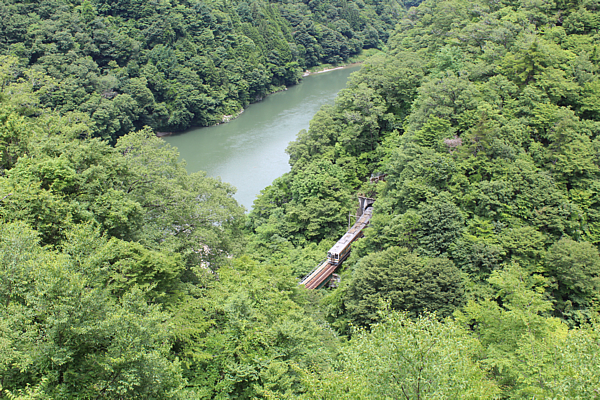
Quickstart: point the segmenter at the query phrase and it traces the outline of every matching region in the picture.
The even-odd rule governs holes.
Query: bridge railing
[[[318,265],[318,266],[300,280],[300,284],[305,284],[306,281],[313,275],[324,265],[327,263],[327,258],[324,258]]]

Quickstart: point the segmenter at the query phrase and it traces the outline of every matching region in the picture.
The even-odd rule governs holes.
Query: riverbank
[[[323,64],[313,67],[307,70],[303,73],[302,77],[310,76],[311,75],[329,72],[336,70],[353,67],[361,64],[367,59],[372,56],[376,54],[384,53],[385,52],[378,49],[368,49],[362,51],[359,55],[349,58],[346,64],[341,65]]]
[[[351,58],[347,64],[337,66],[329,64],[322,64],[305,71],[302,75],[303,78],[314,75],[351,68],[361,65],[369,57],[382,51],[375,49],[368,49],[359,55]],[[223,115],[221,121],[213,124],[206,127],[213,127],[231,122],[239,117],[245,110],[243,107],[240,111],[233,115]],[[288,90],[289,88],[285,86],[280,86],[267,93],[265,97],[260,98],[249,104],[248,106],[261,102],[272,94]],[[156,136],[165,138],[170,136],[182,134],[188,131],[205,127],[203,127],[198,127],[193,127],[181,132],[156,132]]]
[[[325,68],[321,70],[312,71],[308,70],[303,73],[302,77],[306,77],[312,75],[324,73],[342,69],[350,68],[355,66],[360,65],[364,62],[362,61],[358,62],[356,62],[348,64],[341,66],[333,67],[329,68]]]
[[[309,128],[310,121],[323,104],[334,104],[337,93],[345,87],[350,74],[361,67],[357,66],[307,77],[298,85],[291,86],[286,90],[267,96],[261,101],[248,106],[240,117],[218,126],[188,130],[184,133],[162,138],[172,145],[178,148],[182,159],[186,159],[188,172],[206,171],[208,176],[219,177],[237,188],[237,193],[233,196],[248,209],[252,208],[256,196],[276,179],[290,170],[289,157],[285,151],[291,141],[295,140],[299,131]]]

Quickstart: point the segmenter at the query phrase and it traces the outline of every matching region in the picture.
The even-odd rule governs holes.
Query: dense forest
[[[403,9],[398,0],[382,0],[374,4],[342,0],[271,2],[264,0],[242,1],[159,0],[153,1],[129,0],[46,0],[39,2],[8,0],[0,3],[0,54],[18,57],[18,74],[33,73],[42,74],[46,79],[37,81],[40,104],[61,113],[78,111],[87,117],[94,136],[115,140],[124,134],[147,125],[160,131],[171,131],[220,123],[224,116],[235,115],[250,103],[261,99],[269,93],[297,83],[305,69],[323,63],[339,64],[365,49],[383,47]]]
[[[0,5],[0,302],[0,399],[236,398],[293,399],[600,399],[600,3],[596,0],[428,0],[413,3],[332,1],[286,2],[51,1],[39,3],[9,1]],[[203,173],[188,174],[174,149],[155,136],[155,129],[177,129],[194,124],[212,124],[281,86],[296,83],[301,70],[323,63],[339,63],[371,46],[384,50],[366,60],[331,107],[323,107],[288,149],[292,169],[263,190],[247,215],[232,197],[235,188]],[[372,222],[344,265],[338,289],[307,291],[297,281],[314,268],[347,227],[348,213],[356,211],[356,192],[376,195]],[[387,173],[386,182],[368,183],[372,173]]]

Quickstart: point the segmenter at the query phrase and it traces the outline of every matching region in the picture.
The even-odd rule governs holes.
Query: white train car
[[[328,261],[330,264],[337,265],[341,264],[349,255],[351,248],[351,243],[357,239],[363,237],[362,231],[368,224],[372,215],[372,208],[368,207],[358,219],[356,222],[346,233],[328,252]]]

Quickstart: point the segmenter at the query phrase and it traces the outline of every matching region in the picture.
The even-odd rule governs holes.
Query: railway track
[[[367,207],[357,221],[328,252],[328,258],[324,260],[310,273],[301,280],[300,284],[305,286],[306,289],[317,289],[325,286],[330,279],[332,275],[336,270],[349,255],[351,250],[351,244],[356,240],[363,236],[363,231],[369,224],[372,214],[372,207]]]

